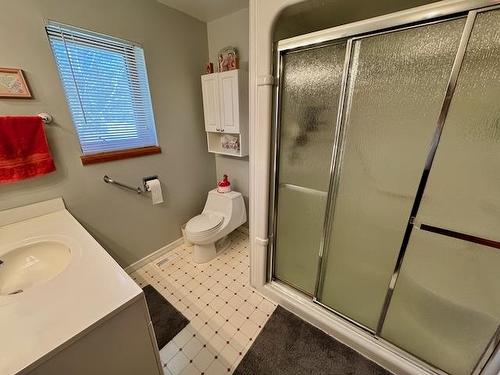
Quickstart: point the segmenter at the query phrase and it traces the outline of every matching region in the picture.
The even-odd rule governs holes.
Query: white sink
[[[70,261],[71,257],[71,249],[63,243],[51,240],[43,240],[15,248],[4,254],[0,255],[0,272],[0,295],[9,295],[21,293],[26,290],[36,285],[52,279],[62,272],[66,268]]]

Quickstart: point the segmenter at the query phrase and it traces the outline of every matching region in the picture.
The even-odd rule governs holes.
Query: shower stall
[[[271,180],[268,279],[299,291],[325,309],[374,337],[387,347],[410,358],[433,372],[457,375],[479,374],[498,346],[500,338],[500,8],[496,6],[475,9],[472,1],[470,9],[431,19],[427,14],[386,24],[381,20],[334,28],[330,33],[314,33],[277,42],[275,74],[280,79],[276,89],[273,135],[273,171]]]

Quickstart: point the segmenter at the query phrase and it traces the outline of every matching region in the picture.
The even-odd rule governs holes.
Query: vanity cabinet
[[[116,312],[98,322],[86,332],[80,333],[72,342],[66,343],[49,355],[41,364],[30,370],[18,374],[35,375],[54,375],[58,374],[85,375],[109,375],[113,374],[128,375],[163,375],[163,370],[161,366],[157,345],[144,294],[141,294],[127,306],[123,306]]]
[[[11,296],[0,296],[0,375],[163,375],[158,348],[144,292],[66,209],[62,197],[19,207],[0,211],[0,259],[7,260],[4,254],[13,254],[14,258],[11,281],[16,282],[17,270],[24,266],[25,275],[32,275],[31,284],[23,284],[20,292]],[[39,264],[35,270],[27,270],[28,261],[35,256]],[[47,257],[40,256],[46,251],[50,243],[51,251]],[[47,270],[42,274],[36,270]]]
[[[248,74],[242,69],[204,75],[201,77],[205,128],[207,134],[208,152],[241,157],[248,155]]]

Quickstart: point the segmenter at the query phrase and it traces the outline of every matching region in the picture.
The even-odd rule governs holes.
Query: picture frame
[[[6,68],[0,67],[0,98],[32,98],[32,96],[22,70],[17,68]]]
[[[239,57],[237,49],[233,47],[225,47],[219,51],[218,56],[218,71],[221,72],[238,69],[239,67]]]

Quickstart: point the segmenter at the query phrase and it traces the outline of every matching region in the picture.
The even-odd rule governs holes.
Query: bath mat
[[[390,373],[343,344],[284,309],[278,306],[233,374],[238,375],[258,374],[275,375],[308,375],[312,374],[319,375],[386,375]]]
[[[156,337],[158,348],[161,349],[177,335],[190,321],[164,298],[155,288],[150,285],[148,285],[143,288]]]

